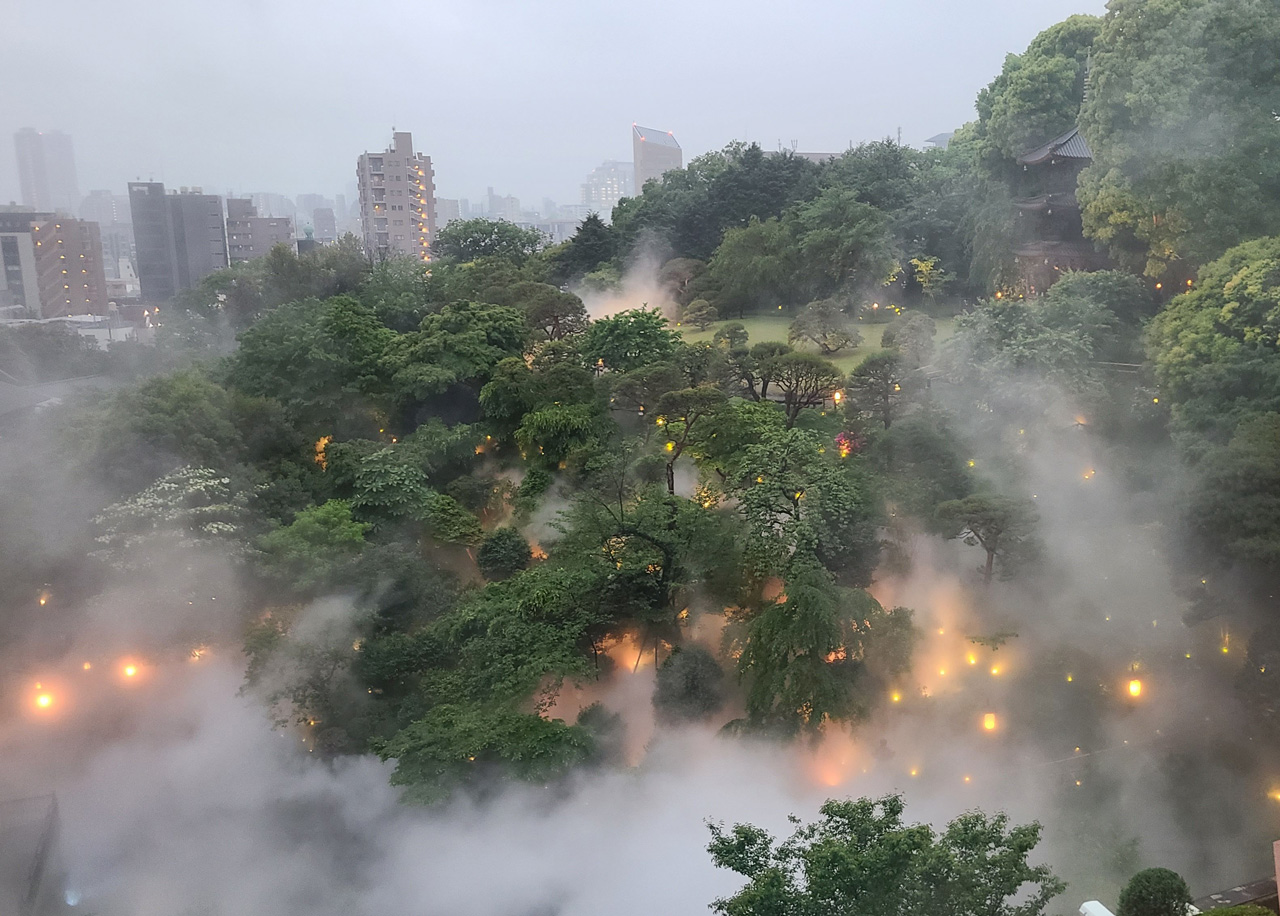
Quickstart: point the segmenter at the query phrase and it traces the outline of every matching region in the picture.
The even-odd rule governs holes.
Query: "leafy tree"
[[[544,245],[544,238],[535,230],[521,228],[505,220],[478,219],[454,220],[437,232],[431,247],[434,256],[465,262],[485,258],[496,258],[520,265]]]
[[[979,130],[982,141],[981,158],[988,167],[1007,169],[1016,157],[1064,133],[1075,125],[1085,93],[1086,74],[1090,51],[1103,27],[1103,19],[1094,16],[1076,15],[1038,34],[1022,55],[1008,54],[1000,75],[978,95]]]
[[[477,551],[476,558],[478,566],[487,580],[496,581],[508,578],[527,567],[532,560],[532,552],[528,543],[518,530],[512,527],[501,527],[485,536]]]
[[[968,496],[974,484],[954,434],[938,412],[921,411],[894,423],[892,428],[873,438],[866,451],[867,460],[881,472],[880,488],[898,512],[931,524],[936,522],[934,511],[939,503]]]
[[[961,539],[971,546],[980,546],[985,551],[986,559],[983,569],[983,583],[990,584],[995,560],[1000,559],[1004,573],[1011,574],[1017,563],[1035,549],[1034,534],[1039,515],[1029,501],[990,495],[974,495],[941,503],[937,508],[937,519],[948,531],[949,537]]]
[[[789,352],[764,360],[762,371],[776,384],[785,410],[788,429],[793,426],[801,410],[820,406],[831,397],[843,380],[843,375],[835,365],[815,354],[799,352]]]
[[[719,312],[723,314],[735,309],[740,316],[745,310],[787,303],[791,299],[793,279],[801,268],[798,251],[789,229],[780,219],[772,218],[764,221],[754,220],[744,227],[728,229],[709,262],[708,273],[721,291],[717,304]]]
[[[1254,240],[1234,248],[1203,269],[1195,286],[1176,298],[1151,322],[1148,344],[1163,399],[1171,405],[1176,427],[1212,442],[1225,442],[1243,417],[1255,413],[1280,411],[1280,329],[1275,322],[1280,305],[1280,237]]]
[[[1192,898],[1187,883],[1176,873],[1166,868],[1149,868],[1135,874],[1121,892],[1118,903],[1117,916],[1184,916]]]
[[[309,507],[298,514],[291,524],[263,535],[259,540],[268,568],[301,590],[309,590],[343,582],[365,544],[365,535],[371,526],[354,520],[350,503],[340,500],[330,500],[319,506]]]
[[[911,313],[894,319],[882,334],[881,343],[882,348],[895,350],[901,355],[905,368],[917,368],[927,365],[932,361],[934,350],[934,338],[936,334],[936,325],[932,318],[918,313]]]
[[[101,349],[93,338],[83,336],[71,327],[61,324],[31,324],[0,328],[0,364],[3,368],[4,380],[32,383],[97,374],[107,367],[107,353]]]
[[[278,399],[303,426],[320,434],[334,434],[340,424],[362,432],[374,422],[369,410],[385,407],[390,387],[390,375],[385,360],[398,335],[381,324],[373,310],[350,297],[336,297],[320,303],[310,301],[280,306],[241,334],[239,348],[232,360],[228,377],[233,385],[248,394]]]
[[[802,277],[813,284],[811,291],[815,298],[880,284],[894,272],[896,260],[886,218],[877,208],[860,200],[855,192],[831,187],[797,208],[790,222],[792,235],[797,241],[802,262]]]
[[[582,341],[582,352],[589,362],[611,371],[626,372],[656,363],[670,362],[675,355],[679,341],[679,334],[668,327],[667,319],[656,309],[641,308],[621,312],[592,322]]]
[[[1193,493],[1188,516],[1197,534],[1213,551],[1225,557],[1251,562],[1265,568],[1280,560],[1280,413],[1265,413],[1242,420],[1228,444],[1208,452],[1201,463],[1198,484]]]
[[[846,311],[845,303],[835,299],[824,299],[810,302],[792,322],[788,331],[788,342],[793,345],[804,340],[816,344],[823,355],[830,355],[845,349],[858,346],[862,339],[853,316]]]
[[[525,317],[514,307],[458,301],[425,318],[417,332],[399,336],[388,349],[384,364],[391,371],[396,399],[406,411],[412,405],[451,393],[452,414],[458,414],[457,398],[464,388],[476,394],[502,359],[523,353],[526,336]]]
[[[437,705],[389,739],[375,741],[372,748],[385,760],[395,759],[396,767],[391,778],[393,784],[407,786],[410,799],[430,803],[444,800],[456,784],[477,783],[485,773],[499,772],[532,781],[544,780],[564,772],[573,764],[589,759],[594,747],[588,734],[559,720],[549,720],[535,714],[500,708],[490,708],[474,703],[450,703]]]
[[[912,278],[919,287],[925,300],[930,303],[935,303],[948,284],[951,278],[941,266],[937,257],[927,256],[920,258],[911,258],[909,264],[912,270]]]
[[[868,585],[879,545],[875,530],[873,506],[866,480],[857,462],[842,461],[813,434],[769,424],[765,417],[751,415],[750,408],[730,413],[752,424],[721,443],[717,435],[723,424],[708,423],[716,449],[735,449],[737,453],[722,459],[727,484],[737,496],[749,531],[748,556],[758,575],[780,574],[796,551],[812,551],[827,567],[855,584]]]
[[[717,329],[713,336],[713,345],[729,350],[745,347],[749,338],[748,329],[740,322],[727,322]]]
[[[828,720],[850,720],[866,715],[867,696],[858,690],[864,680],[865,640],[873,628],[886,624],[889,616],[867,592],[836,587],[830,573],[812,558],[799,557],[792,563],[785,582],[785,600],[765,607],[749,621],[739,660],[739,673],[747,681],[747,719],[754,725],[788,733],[820,731]]]
[[[612,261],[617,254],[617,241],[612,230],[596,212],[588,214],[576,230],[572,238],[559,248],[546,253],[551,264],[550,271],[554,280],[560,283],[569,283]]]
[[[706,299],[696,299],[689,303],[683,311],[683,320],[703,331],[710,327],[719,318],[716,309]]]
[[[230,479],[213,469],[184,467],[162,477],[145,489],[124,501],[107,507],[93,521],[97,529],[98,557],[118,569],[128,571],[150,568],[161,560],[162,548],[175,547],[189,551],[216,548],[233,557],[242,558],[247,552],[246,536],[250,517],[245,496],[232,490]]]
[[[719,711],[725,703],[725,674],[713,655],[704,648],[695,645],[676,648],[664,661],[657,671],[656,685],[652,702],[660,721],[675,723],[694,721],[704,721]]]
[[[1093,153],[1093,164],[1081,175],[1079,194],[1086,233],[1106,246],[1121,266],[1178,283],[1189,273],[1183,263],[1204,264],[1249,238],[1280,234],[1280,215],[1270,203],[1280,192],[1280,165],[1270,153],[1280,141],[1280,124],[1273,115],[1280,109],[1280,27],[1267,0],[1171,0],[1157,4],[1128,2],[1111,10],[1092,48],[1089,97],[1081,112],[1081,125]]]
[[[880,798],[825,802],[818,822],[798,826],[791,837],[779,844],[763,829],[739,823],[730,830],[711,824],[712,839],[708,849],[716,865],[746,877],[748,884],[733,896],[716,900],[711,908],[724,916],[772,916],[783,913],[807,916],[836,912],[899,916],[928,912],[958,916],[1042,916],[1049,901],[1066,889],[1046,865],[1033,866],[1027,861],[1040,839],[1041,825],[1011,826],[1007,816],[969,812],[950,822],[940,835],[925,825],[908,826],[903,823],[904,800],[900,794]]]
[[[879,420],[887,431],[900,411],[905,377],[902,365],[902,358],[895,350],[881,350],[868,356],[854,369],[849,378],[847,387],[852,407]]]
[[[698,437],[704,433],[710,419],[725,404],[725,397],[718,389],[707,386],[696,388],[688,388],[665,393],[657,404],[659,415],[658,421],[667,437],[666,456],[666,482],[669,495],[675,496],[674,466],[685,450],[696,443]]]
[[[235,398],[200,371],[187,370],[147,380],[108,399],[99,408],[82,414],[76,423],[86,471],[106,481],[116,492],[137,491],[162,475],[184,465],[229,469],[239,458],[245,442],[235,421]]]

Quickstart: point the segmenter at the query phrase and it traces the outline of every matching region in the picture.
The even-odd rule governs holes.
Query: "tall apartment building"
[[[277,245],[282,244],[297,252],[293,221],[286,218],[260,217],[252,201],[248,199],[228,198],[226,202],[226,234],[229,263],[243,263],[264,257]]]
[[[97,224],[59,214],[13,209],[0,210],[0,312],[10,317],[48,318],[78,314],[107,314],[107,287]]]
[[[361,226],[367,255],[375,261],[397,256],[411,256],[425,261],[430,259],[430,245],[436,230],[434,175],[430,158],[422,153],[414,153],[411,132],[394,132],[391,146],[382,153],[366,152],[357,159],[357,177]]]
[[[631,194],[635,183],[635,171],[632,163],[610,160],[591,171],[581,188],[581,203],[592,211],[598,212],[607,222],[619,200]]]
[[[636,196],[640,195],[646,182],[652,179],[660,179],[665,172],[683,167],[682,150],[671,131],[665,132],[633,125],[634,191]]]
[[[14,136],[22,203],[38,212],[56,212],[74,215],[81,203],[71,137],[59,131],[40,132],[32,128],[22,128]]]
[[[137,257],[137,270],[143,298],[146,302],[159,303],[171,301],[179,290],[192,288],[210,273],[227,267],[229,263],[222,200],[220,196],[203,194],[199,188],[166,192],[163,183],[135,181],[128,186]]]

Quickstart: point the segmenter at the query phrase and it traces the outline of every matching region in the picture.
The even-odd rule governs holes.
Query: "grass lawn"
[[[749,333],[749,344],[770,341],[786,342],[791,316],[753,316],[740,320]],[[881,337],[888,324],[860,324],[863,342],[856,348],[838,353],[830,359],[843,371],[849,372],[870,353],[879,348]],[[705,331],[698,331],[690,325],[678,328],[686,341],[693,342],[710,341],[716,330],[726,322],[718,322]],[[935,319],[937,330],[934,344],[939,345],[954,333],[954,318]]]

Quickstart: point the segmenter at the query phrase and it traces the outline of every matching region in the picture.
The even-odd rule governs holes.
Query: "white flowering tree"
[[[213,548],[224,556],[241,559],[248,551],[246,531],[249,515],[246,494],[234,492],[228,477],[213,469],[185,467],[168,474],[127,500],[107,507],[94,521],[100,531],[96,539],[100,546],[94,555],[120,571],[134,571],[151,568],[158,552],[167,553],[169,548]]]

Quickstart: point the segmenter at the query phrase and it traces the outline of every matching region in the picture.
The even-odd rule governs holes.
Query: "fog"
[[[544,197],[575,204],[586,173],[606,159],[631,160],[630,125],[635,122],[674,131],[688,158],[738,139],[815,151],[843,151],[849,144],[897,134],[911,146],[972,119],[975,93],[997,73],[1008,49],[1022,49],[1040,30],[1072,13],[1102,13],[1103,0],[912,2],[893,5],[812,0],[784,9],[763,2],[682,4],[664,0],[637,5],[574,0],[546,6],[491,0],[463,4],[394,2],[377,7],[378,22],[395,23],[394,33],[380,37],[366,7],[332,0],[177,4],[153,0],[43,4],[22,0],[0,0],[5,46],[0,62],[0,202],[19,199],[11,134],[22,126],[66,131],[75,140],[81,192],[103,187],[123,194],[126,181],[154,179],[172,186],[201,186],[211,192],[340,193],[353,180],[356,155],[386,146],[392,127],[413,132],[416,146],[433,156],[439,196],[479,198],[488,186],[536,206]]]
[[[912,606],[922,635],[912,668],[869,721],[851,732],[833,728],[816,746],[730,739],[716,733],[733,709],[703,727],[675,729],[653,724],[653,651],[626,637],[610,650],[617,664],[603,681],[566,686],[551,714],[568,718],[594,700],[624,716],[626,767],[587,771],[552,786],[510,784],[481,799],[462,797],[436,809],[404,805],[388,782],[391,767],[368,755],[319,760],[303,729],[275,726],[259,691],[243,692],[243,657],[227,628],[236,600],[233,569],[215,555],[185,566],[161,555],[162,582],[140,578],[71,606],[54,593],[39,630],[59,632],[62,648],[27,664],[23,675],[57,696],[56,716],[9,715],[0,726],[4,797],[57,791],[71,895],[99,914],[249,914],[421,912],[494,914],[695,913],[736,886],[733,875],[715,870],[706,855],[707,820],[757,823],[785,834],[788,813],[812,818],[824,798],[906,792],[909,818],[938,825],[974,806],[1046,824],[1045,839],[1035,853],[1072,883],[1050,912],[1070,912],[1085,898],[1111,899],[1134,868],[1156,863],[1179,869],[1199,894],[1265,873],[1276,814],[1247,802],[1267,786],[1269,750],[1255,746],[1237,718],[1221,621],[1185,626],[1148,496],[1135,501],[1085,427],[1072,421],[1027,443],[1016,468],[1041,510],[1047,561],[1044,574],[981,589],[976,576],[980,550],[918,534],[909,536],[910,573],[880,576],[871,590],[884,604]],[[350,620],[352,603],[334,595],[304,609],[296,631],[321,634]],[[718,613],[704,613],[692,622],[692,638],[716,645]],[[195,657],[182,644],[212,630],[215,645]],[[542,536],[555,537],[545,512],[530,524]],[[193,600],[212,588],[224,598],[221,608]],[[970,639],[997,633],[1010,637],[996,649]],[[140,670],[129,679],[119,666],[133,657]],[[1130,679],[1142,679],[1141,697],[1127,696]]]

